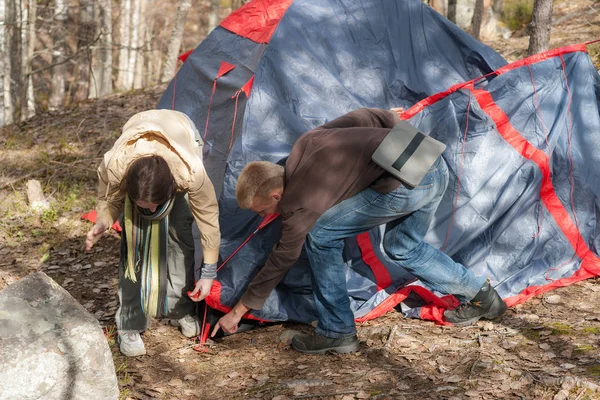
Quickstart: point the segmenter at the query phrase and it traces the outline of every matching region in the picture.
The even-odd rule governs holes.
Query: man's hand
[[[402,107],[395,107],[397,108],[392,108],[389,110],[397,114],[398,118],[401,118],[403,113],[404,113],[405,109]]]
[[[197,282],[193,291],[188,293],[191,300],[195,302],[199,302],[203,300],[210,292],[211,287],[214,279],[201,279],[197,281]]]
[[[220,328],[226,333],[232,334],[236,332],[238,328],[238,324],[244,314],[250,310],[250,308],[246,307],[243,303],[239,302],[231,311],[219,319],[214,328],[210,337],[214,337]]]
[[[98,219],[96,223],[90,230],[87,235],[85,245],[85,251],[91,251],[94,244],[98,241],[105,231],[109,228],[107,222],[102,219]]]

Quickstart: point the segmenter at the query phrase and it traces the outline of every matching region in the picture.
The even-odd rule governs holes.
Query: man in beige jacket
[[[171,110],[150,110],[136,114],[124,125],[122,133],[110,151],[106,153],[98,169],[99,185],[96,223],[87,234],[86,250],[91,251],[93,246],[108,228],[122,215],[123,229],[121,251],[119,294],[120,304],[116,317],[121,352],[129,357],[146,353],[140,334],[148,327],[152,316],[172,318],[187,337],[197,336],[200,328],[195,305],[185,293],[193,288],[191,296],[194,301],[201,301],[209,292],[216,273],[220,242],[218,207],[214,188],[206,173],[202,161],[202,142],[192,121],[183,113]],[[199,230],[203,261],[202,265],[194,265],[194,244],[192,236],[192,223],[195,219]]]

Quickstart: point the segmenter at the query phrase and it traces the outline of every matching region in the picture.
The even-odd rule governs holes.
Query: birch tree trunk
[[[145,83],[144,74],[145,76],[145,65],[146,35],[147,23],[146,12],[148,4],[148,0],[141,0],[139,6],[139,21],[138,25],[137,39],[134,45],[135,47],[135,64],[133,70],[133,76],[132,85],[134,89],[139,89],[143,87]]]
[[[127,67],[129,64],[130,38],[131,22],[131,0],[122,0],[120,11],[119,26],[120,45],[117,81],[117,88],[121,90],[126,89],[126,83]]]
[[[35,29],[36,13],[36,0],[21,0],[21,32],[22,54],[22,71],[23,75],[21,79],[23,83],[23,98],[21,103],[23,104],[22,119],[27,119],[35,116],[35,103],[33,87],[33,81],[31,73],[31,64],[33,57],[36,33]]]
[[[11,115],[12,117],[12,110],[10,110],[10,66],[9,53],[7,50],[7,30],[5,25],[0,30],[0,86],[2,93],[0,96],[0,126],[4,126],[4,125],[12,122]],[[7,0],[0,0],[0,17],[3,21],[7,21],[6,14],[6,6]]]
[[[52,37],[54,41],[52,63],[51,92],[49,98],[48,110],[54,111],[62,108],[65,98],[65,84],[66,68],[65,59],[66,45],[65,41],[66,37],[66,28],[65,24],[67,17],[67,8],[64,0],[55,0],[54,25]]]
[[[219,14],[220,9],[219,0],[211,0],[211,10],[208,16],[208,27],[207,32],[209,35],[211,31],[217,27],[217,26],[220,21]]]
[[[136,63],[139,53],[139,49],[138,45],[139,39],[140,14],[141,4],[141,0],[133,0],[131,6],[131,16],[130,35],[129,43],[130,47],[129,52],[129,58],[128,56],[126,71],[124,75],[124,88],[128,90],[132,89],[134,85],[134,76]]]
[[[151,86],[158,83],[160,68],[157,69],[156,66],[160,67],[159,63],[161,58],[159,53],[153,48],[152,34],[154,26],[154,18],[144,18],[143,49],[143,62],[142,66],[143,70],[143,86]],[[150,0],[147,2],[143,2],[144,4],[149,3],[142,9],[143,15],[148,15],[148,10],[152,9],[155,3],[154,0]]]
[[[530,30],[530,36],[528,54],[531,55],[542,52],[548,49],[550,37],[552,19],[553,1],[551,0],[534,0],[532,17],[532,21],[529,26]]]
[[[35,97],[33,81],[32,69],[36,40],[36,31],[37,9],[37,4],[36,0],[29,0],[30,6],[29,21],[29,44],[27,58],[27,73],[28,81],[27,100],[28,118],[34,116],[36,112]]]
[[[161,82],[166,82],[170,81],[174,74],[175,70],[175,65],[180,49],[183,36],[185,21],[188,11],[191,6],[191,0],[180,0],[176,16],[174,21],[172,33],[167,46],[167,54],[161,76]]]
[[[112,91],[112,0],[98,0],[95,6],[95,14],[99,20],[99,31],[95,32],[98,39],[92,49],[92,72],[90,78],[90,85],[89,98],[95,98],[109,95]]]

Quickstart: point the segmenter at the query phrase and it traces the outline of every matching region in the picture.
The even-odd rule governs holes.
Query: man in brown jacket
[[[282,234],[265,265],[252,281],[237,305],[217,322],[212,335],[220,328],[229,333],[235,332],[242,316],[251,309],[260,309],[272,290],[298,258],[304,243],[311,267],[314,298],[319,318],[315,335],[299,334],[292,341],[293,348],[301,352],[319,354],[330,352],[346,353],[358,350],[359,345],[345,282],[343,253],[344,239],[378,226],[386,224],[383,246],[388,256],[434,290],[455,295],[465,301],[462,306],[445,314],[447,320],[457,325],[469,325],[481,318],[495,318],[505,311],[506,305],[489,283],[422,240],[448,184],[448,171],[444,159],[439,157],[417,187],[410,189],[371,160],[373,153],[398,121],[396,112],[378,109],[359,109],[304,134],[295,143],[284,167],[265,161],[250,162],[242,171],[237,182],[236,196],[241,208],[251,209],[261,215],[280,213],[282,218]]]
[[[104,157],[98,169],[99,185],[98,191],[97,222],[87,234],[86,250],[90,251],[95,243],[112,224],[123,214],[119,293],[120,306],[116,318],[121,352],[129,357],[146,353],[140,333],[149,327],[151,316],[164,316],[172,319],[185,336],[192,337],[199,333],[199,322],[195,313],[195,305],[186,294],[191,289],[193,301],[201,301],[209,292],[216,273],[220,242],[218,207],[214,188],[205,171],[202,161],[202,142],[192,121],[183,113],[171,110],[151,110],[137,113],[124,125],[122,134]],[[198,227],[204,264],[195,266],[192,224],[195,219]]]

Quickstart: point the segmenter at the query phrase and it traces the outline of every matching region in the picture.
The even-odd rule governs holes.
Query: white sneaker
[[[178,320],[171,320],[172,325],[179,326],[182,334],[186,337],[191,338],[199,335],[201,330],[201,325],[199,320],[197,316],[188,315]]]
[[[123,330],[118,332],[118,337],[120,345],[120,350],[122,354],[128,357],[133,357],[147,354],[144,344],[142,340],[139,332],[132,330]]]

